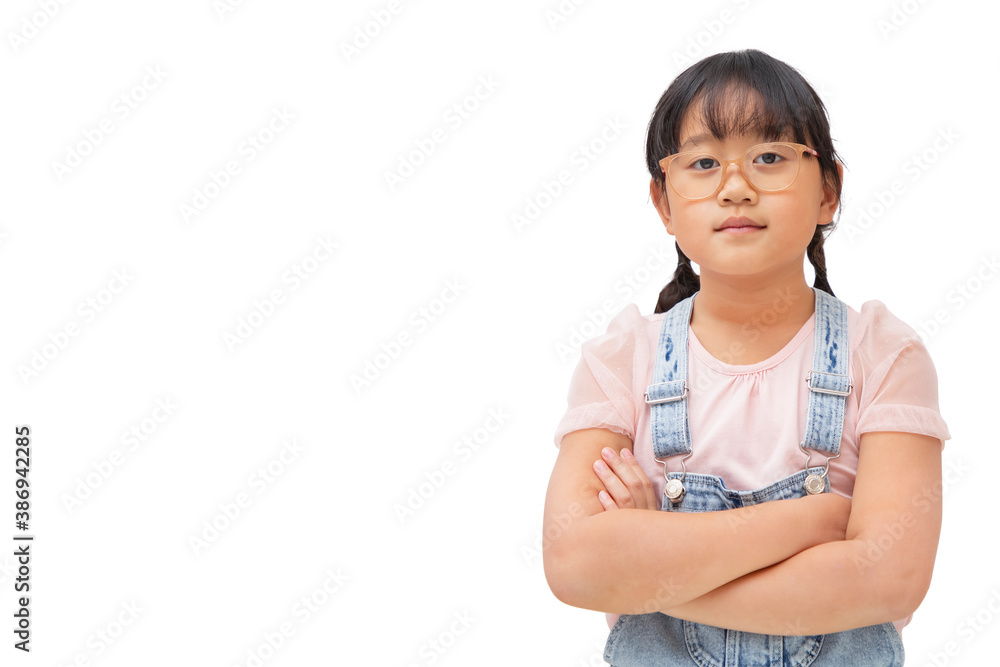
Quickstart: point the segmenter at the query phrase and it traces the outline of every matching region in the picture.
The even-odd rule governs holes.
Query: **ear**
[[[837,195],[827,183],[824,183],[823,190],[823,196],[821,200],[820,205],[818,224],[822,225],[829,224],[833,219],[839,205],[839,199]],[[837,160],[836,167],[842,183],[843,183],[843,165]]]
[[[654,179],[650,179],[650,196],[657,211],[669,235],[674,235],[668,200],[666,195],[665,188],[661,190]]]

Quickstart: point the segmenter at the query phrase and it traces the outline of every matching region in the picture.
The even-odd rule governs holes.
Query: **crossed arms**
[[[831,493],[718,512],[682,513],[657,511],[649,480],[633,459],[616,453],[602,457],[603,448],[632,450],[630,438],[604,429],[585,429],[564,436],[547,491],[543,524],[543,560],[546,578],[555,596],[565,604],[599,611],[634,614],[661,611],[677,618],[750,632],[790,635],[825,634],[904,618],[918,607],[929,587],[941,525],[941,440],[903,432],[872,432],[861,435],[858,471],[852,501]],[[592,464],[603,458],[609,470],[599,478]],[[598,494],[604,489],[612,495],[602,502]]]

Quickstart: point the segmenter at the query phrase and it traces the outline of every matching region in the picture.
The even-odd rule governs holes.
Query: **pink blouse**
[[[804,380],[812,365],[815,314],[783,348],[770,358],[751,365],[732,365],[712,356],[688,327],[688,404],[692,454],[685,463],[688,472],[719,475],[731,490],[757,489],[803,469],[807,460],[798,446],[803,437],[809,390]],[[938,408],[937,375],[928,351],[914,330],[895,316],[879,301],[864,302],[860,313],[848,306],[850,341],[849,373],[854,387],[848,398],[839,458],[831,460],[829,477],[832,491],[851,498],[858,462],[858,445],[862,434],[871,431],[900,431],[936,437],[944,441],[951,437]],[[647,386],[652,383],[653,363],[663,314],[641,316],[636,305],[631,303],[609,322],[606,333],[584,343],[568,392],[568,408],[557,427],[554,440],[557,448],[567,432],[588,428],[604,428],[630,437],[635,457],[652,482],[657,499],[662,498],[665,483],[662,465],[653,459],[648,407],[643,398]],[[680,471],[679,456],[665,459],[667,471]],[[825,465],[826,455],[814,451],[808,465]],[[900,632],[913,616],[894,622]],[[616,614],[608,614],[609,627],[618,619]]]

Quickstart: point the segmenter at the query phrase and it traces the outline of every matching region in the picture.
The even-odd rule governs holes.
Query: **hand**
[[[640,466],[628,448],[623,448],[618,455],[609,446],[602,449],[602,459],[594,462],[594,470],[606,489],[599,492],[599,499],[605,511],[609,511],[621,508],[650,509],[658,510],[659,506],[655,497],[652,483]]]

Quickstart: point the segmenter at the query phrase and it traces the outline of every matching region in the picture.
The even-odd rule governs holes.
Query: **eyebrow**
[[[713,138],[711,134],[706,133],[704,134],[694,135],[686,140],[679,148],[682,152],[684,148],[690,144],[697,145],[701,144],[708,139]]]
[[[678,152],[683,152],[688,145],[703,145],[706,141],[714,139],[714,136],[710,133],[705,133],[701,134],[690,136],[678,149]],[[761,137],[762,143],[770,141],[793,141],[794,137],[788,137],[786,140],[786,133],[783,132],[774,138],[766,137]]]

